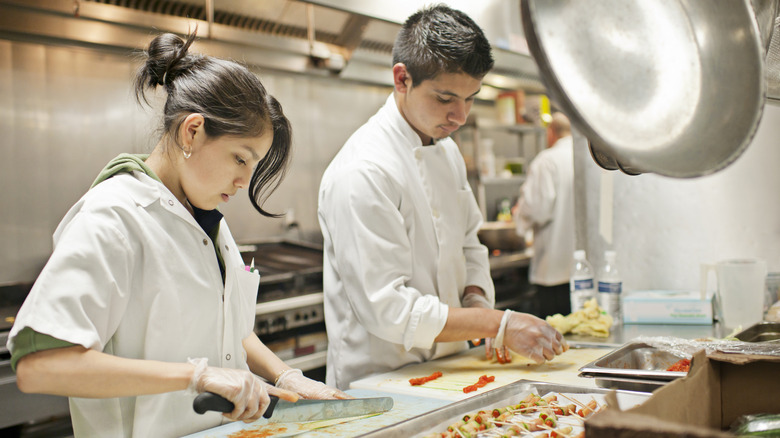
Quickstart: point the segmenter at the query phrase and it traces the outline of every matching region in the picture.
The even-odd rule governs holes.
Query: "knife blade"
[[[269,422],[302,422],[376,414],[390,410],[393,406],[393,399],[389,397],[359,398],[351,399],[330,399],[326,400],[312,399],[300,399],[296,402],[288,402],[270,394],[271,402],[262,417],[269,419]],[[193,402],[193,408],[197,413],[202,414],[209,410],[226,413],[232,412],[234,406],[232,402],[217,394],[209,392],[205,392],[198,395]]]

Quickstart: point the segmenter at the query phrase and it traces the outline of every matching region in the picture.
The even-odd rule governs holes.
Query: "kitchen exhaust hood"
[[[198,26],[197,50],[213,55],[233,59],[264,69],[341,78],[345,80],[388,86],[392,86],[391,68],[391,52],[395,36],[403,19],[396,20],[387,15],[379,16],[374,11],[400,10],[386,2],[372,1],[230,0],[0,0],[0,38],[72,44],[83,46],[121,49],[144,49],[151,35],[161,32],[187,33]],[[501,89],[519,89],[539,93],[545,92],[535,63],[529,55],[496,47],[493,51],[497,66],[485,79],[481,99],[493,99]],[[344,8],[352,3],[374,8]],[[492,0],[485,3],[499,3],[503,0]]]

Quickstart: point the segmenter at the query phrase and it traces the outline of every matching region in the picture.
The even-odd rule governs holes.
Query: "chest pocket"
[[[235,328],[237,335],[242,339],[249,335],[254,326],[256,311],[256,302],[260,277],[258,273],[249,272],[239,267],[235,267],[228,270],[232,272],[228,281],[231,284],[226,284],[226,298],[232,315],[233,321],[227,321],[228,324],[232,324]]]

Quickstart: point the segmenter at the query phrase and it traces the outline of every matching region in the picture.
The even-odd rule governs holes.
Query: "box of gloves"
[[[623,322],[627,324],[676,324],[709,325],[713,324],[713,296],[709,294],[703,297],[698,291],[674,290],[648,290],[627,292],[623,297]]]

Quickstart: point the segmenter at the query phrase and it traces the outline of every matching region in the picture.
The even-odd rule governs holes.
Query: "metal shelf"
[[[481,177],[481,183],[487,185],[499,185],[503,184],[514,185],[521,185],[525,180],[525,176],[517,175],[518,176],[504,177]]]
[[[256,306],[256,315],[261,315],[268,314],[305,307],[318,304],[322,304],[324,300],[322,291],[317,293],[287,298],[266,302],[258,303]]]
[[[506,252],[496,256],[491,256],[489,259],[490,267],[491,271],[495,271],[503,269],[514,269],[530,266],[530,261],[533,255],[533,248],[527,248],[520,252]]]
[[[325,366],[327,355],[327,351],[320,351],[304,356],[296,357],[285,361],[285,363],[291,367],[301,369],[302,371],[306,371]]]

